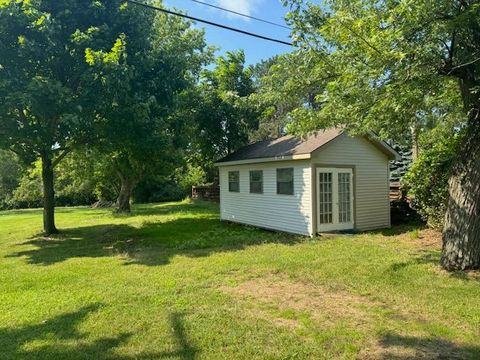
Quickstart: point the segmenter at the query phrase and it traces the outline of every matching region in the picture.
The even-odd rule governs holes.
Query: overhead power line
[[[288,26],[280,24],[267,20],[252,16],[242,13],[229,9],[225,8],[212,4],[197,0],[190,0],[196,3],[204,5],[220,10],[231,13],[247,18],[262,22],[272,25],[291,30]]]
[[[231,31],[254,37],[269,41],[278,43],[290,46],[294,45],[290,42],[285,41],[269,37],[255,33],[250,32],[236,28],[221,24],[199,18],[176,12],[158,7],[133,0],[125,0],[129,3],[151,9],[171,15],[177,16],[185,18],[202,23],[217,27]]]

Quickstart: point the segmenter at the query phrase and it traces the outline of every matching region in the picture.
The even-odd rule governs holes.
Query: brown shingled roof
[[[291,135],[284,136],[274,140],[261,141],[244,147],[233,153],[221,159],[217,163],[254,159],[267,158],[305,154],[309,154],[334,139],[343,133],[343,129],[331,129],[323,130],[309,136],[305,139],[298,138]]]

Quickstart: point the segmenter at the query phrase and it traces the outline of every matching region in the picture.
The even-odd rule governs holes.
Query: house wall
[[[280,161],[255,164],[228,166],[220,166],[219,170],[220,180],[220,203],[221,219],[236,222],[243,223],[265,228],[307,235],[311,235],[313,231],[311,217],[312,213],[311,200],[311,164],[309,160],[298,160],[294,161]],[[276,168],[294,167],[294,195],[277,195],[276,176]],[[263,170],[263,194],[251,194],[249,186],[249,170]],[[228,192],[228,171],[240,171],[240,193]]]
[[[316,174],[315,167],[322,166],[351,166],[354,171],[354,206],[355,228],[361,230],[389,227],[390,223],[389,182],[388,176],[389,161],[386,155],[380,151],[369,141],[362,137],[352,137],[344,134],[312,153],[312,183],[316,183]],[[312,210],[312,217],[316,218],[315,204]],[[316,190],[314,186],[313,193],[314,200]],[[313,228],[316,229],[316,220]]]

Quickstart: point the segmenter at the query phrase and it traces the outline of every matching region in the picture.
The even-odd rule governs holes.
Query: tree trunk
[[[443,235],[443,245],[441,263],[446,270],[464,270],[480,268],[480,118],[477,113],[471,116],[457,163],[454,167],[452,176],[449,181],[449,189],[450,197],[448,202]]]
[[[412,147],[412,161],[415,161],[418,157],[419,152],[418,133],[418,129],[416,124],[411,126]]]
[[[53,234],[58,233],[55,224],[55,205],[54,182],[54,176],[52,160],[51,156],[46,154],[41,156],[42,164],[42,173],[43,195],[43,222],[44,232],[46,236]]]
[[[136,183],[134,180],[121,176],[121,186],[119,194],[116,203],[117,212],[127,213],[131,211],[130,204],[130,199],[134,188],[135,188]]]

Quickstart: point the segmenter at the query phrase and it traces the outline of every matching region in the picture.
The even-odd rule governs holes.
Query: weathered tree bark
[[[472,114],[467,128],[463,145],[458,155],[458,159],[449,182],[449,189],[450,197],[448,202],[443,235],[443,245],[441,263],[444,268],[451,271],[457,270],[480,269],[480,263],[480,117],[477,112]]]
[[[130,201],[132,194],[137,182],[133,179],[130,179],[124,176],[121,176],[121,187],[117,199],[116,204],[116,208],[117,212],[127,213],[131,211]]]
[[[43,195],[43,222],[44,232],[46,236],[53,234],[58,233],[55,224],[55,204],[54,181],[54,174],[52,160],[51,156],[48,154],[44,154],[41,156],[42,166],[42,173]]]

